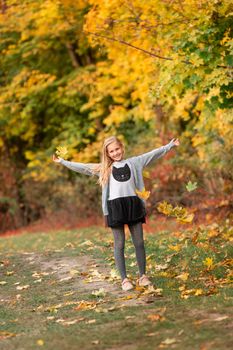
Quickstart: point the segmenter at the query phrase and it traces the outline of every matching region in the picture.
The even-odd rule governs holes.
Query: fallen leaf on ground
[[[12,271],[7,271],[6,274],[8,276],[10,276],[14,274],[16,272]]]
[[[165,317],[164,317],[159,314],[151,314],[146,317],[149,319],[149,320],[154,322],[159,321],[164,321],[165,319]]]
[[[161,344],[166,345],[170,345],[175,343],[178,341],[174,338],[166,338],[165,340],[161,342]]]
[[[71,280],[73,277],[72,276],[68,276],[68,277],[63,278],[59,280],[59,282],[63,282]]]
[[[127,296],[119,298],[120,299],[116,299],[120,301],[121,300],[128,300],[136,298],[135,297],[135,295],[127,295]]]
[[[96,319],[92,319],[85,322],[87,324],[91,324],[96,323]]]
[[[168,268],[168,264],[167,263],[165,264],[157,265],[156,263],[155,269],[159,271],[162,270],[166,270]]]
[[[39,346],[43,346],[44,345],[44,341],[42,339],[38,339],[40,340],[37,340],[37,345]]]
[[[0,339],[8,338],[11,337],[15,337],[16,335],[17,334],[5,331],[0,331]]]
[[[181,279],[183,281],[187,281],[188,277],[189,277],[189,273],[185,272],[177,276],[176,277],[176,278]]]
[[[213,269],[214,265],[213,258],[211,258],[207,257],[203,262],[203,263],[207,268],[209,270]]]
[[[222,316],[218,317],[214,319],[213,320],[213,321],[218,322],[222,321],[230,317],[228,316]]]
[[[106,294],[106,290],[105,292],[104,288],[99,288],[101,289],[92,292],[92,295],[94,295],[98,297],[104,297]]]
[[[29,285],[26,285],[22,286],[17,286],[16,289],[19,290],[24,290],[29,288],[31,286]]]
[[[95,340],[91,342],[93,343],[91,344],[96,345],[97,345],[101,342],[99,340]]]
[[[78,310],[86,310],[95,309],[97,305],[97,303],[96,302],[88,301],[81,301],[78,306],[73,309]]]

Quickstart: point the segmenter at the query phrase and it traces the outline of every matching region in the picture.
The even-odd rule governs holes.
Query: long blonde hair
[[[124,145],[121,141],[120,139],[119,139],[115,136],[111,136],[104,140],[104,142],[102,148],[102,152],[101,161],[99,169],[99,178],[98,182],[102,187],[107,183],[111,172],[113,160],[109,157],[108,153],[107,148],[111,143],[116,142],[119,144],[122,149],[124,155]]]

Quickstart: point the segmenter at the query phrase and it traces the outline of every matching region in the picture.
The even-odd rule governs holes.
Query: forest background
[[[2,0],[0,7],[0,217],[0,232],[26,226],[40,219],[54,223],[76,225],[83,220],[87,221],[101,216],[100,190],[94,179],[80,176],[52,162],[52,155],[58,146],[65,146],[68,150],[68,159],[83,162],[99,162],[102,140],[109,135],[117,135],[125,142],[128,156],[142,153],[165,144],[175,137],[180,139],[181,145],[145,172],[146,186],[152,193],[148,201],[148,213],[152,218],[157,215],[157,204],[164,199],[173,204],[188,207],[206,220],[215,220],[229,216],[233,205],[233,115],[232,111],[233,43],[232,37],[233,7],[230,0],[81,0],[77,1],[65,0]],[[187,182],[197,183],[197,189],[191,193],[186,190]]]

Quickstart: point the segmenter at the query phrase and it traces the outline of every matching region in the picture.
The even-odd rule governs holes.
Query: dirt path
[[[25,258],[32,264],[35,263],[40,266],[41,272],[49,273],[56,277],[61,282],[69,281],[69,287],[74,291],[78,291],[83,294],[90,294],[94,291],[97,291],[103,289],[109,297],[109,299],[114,299],[114,304],[124,306],[132,306],[152,303],[156,300],[160,299],[160,296],[153,293],[149,293],[144,296],[141,295],[144,289],[135,290],[127,291],[129,292],[122,291],[120,280],[115,277],[111,277],[111,271],[110,267],[98,261],[92,257],[87,255],[80,255],[76,258],[70,257],[63,257],[47,259],[43,256],[34,253]]]

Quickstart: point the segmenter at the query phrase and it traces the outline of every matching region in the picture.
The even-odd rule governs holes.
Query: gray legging
[[[138,265],[140,277],[145,274],[146,266],[146,260],[144,242],[143,238],[143,234],[142,223],[140,222],[133,225],[128,225],[136,252],[136,257]],[[125,243],[125,235],[124,226],[120,226],[122,227],[112,228],[114,239],[114,252],[115,262],[118,269],[120,273],[122,280],[127,277],[126,271],[124,251]]]

